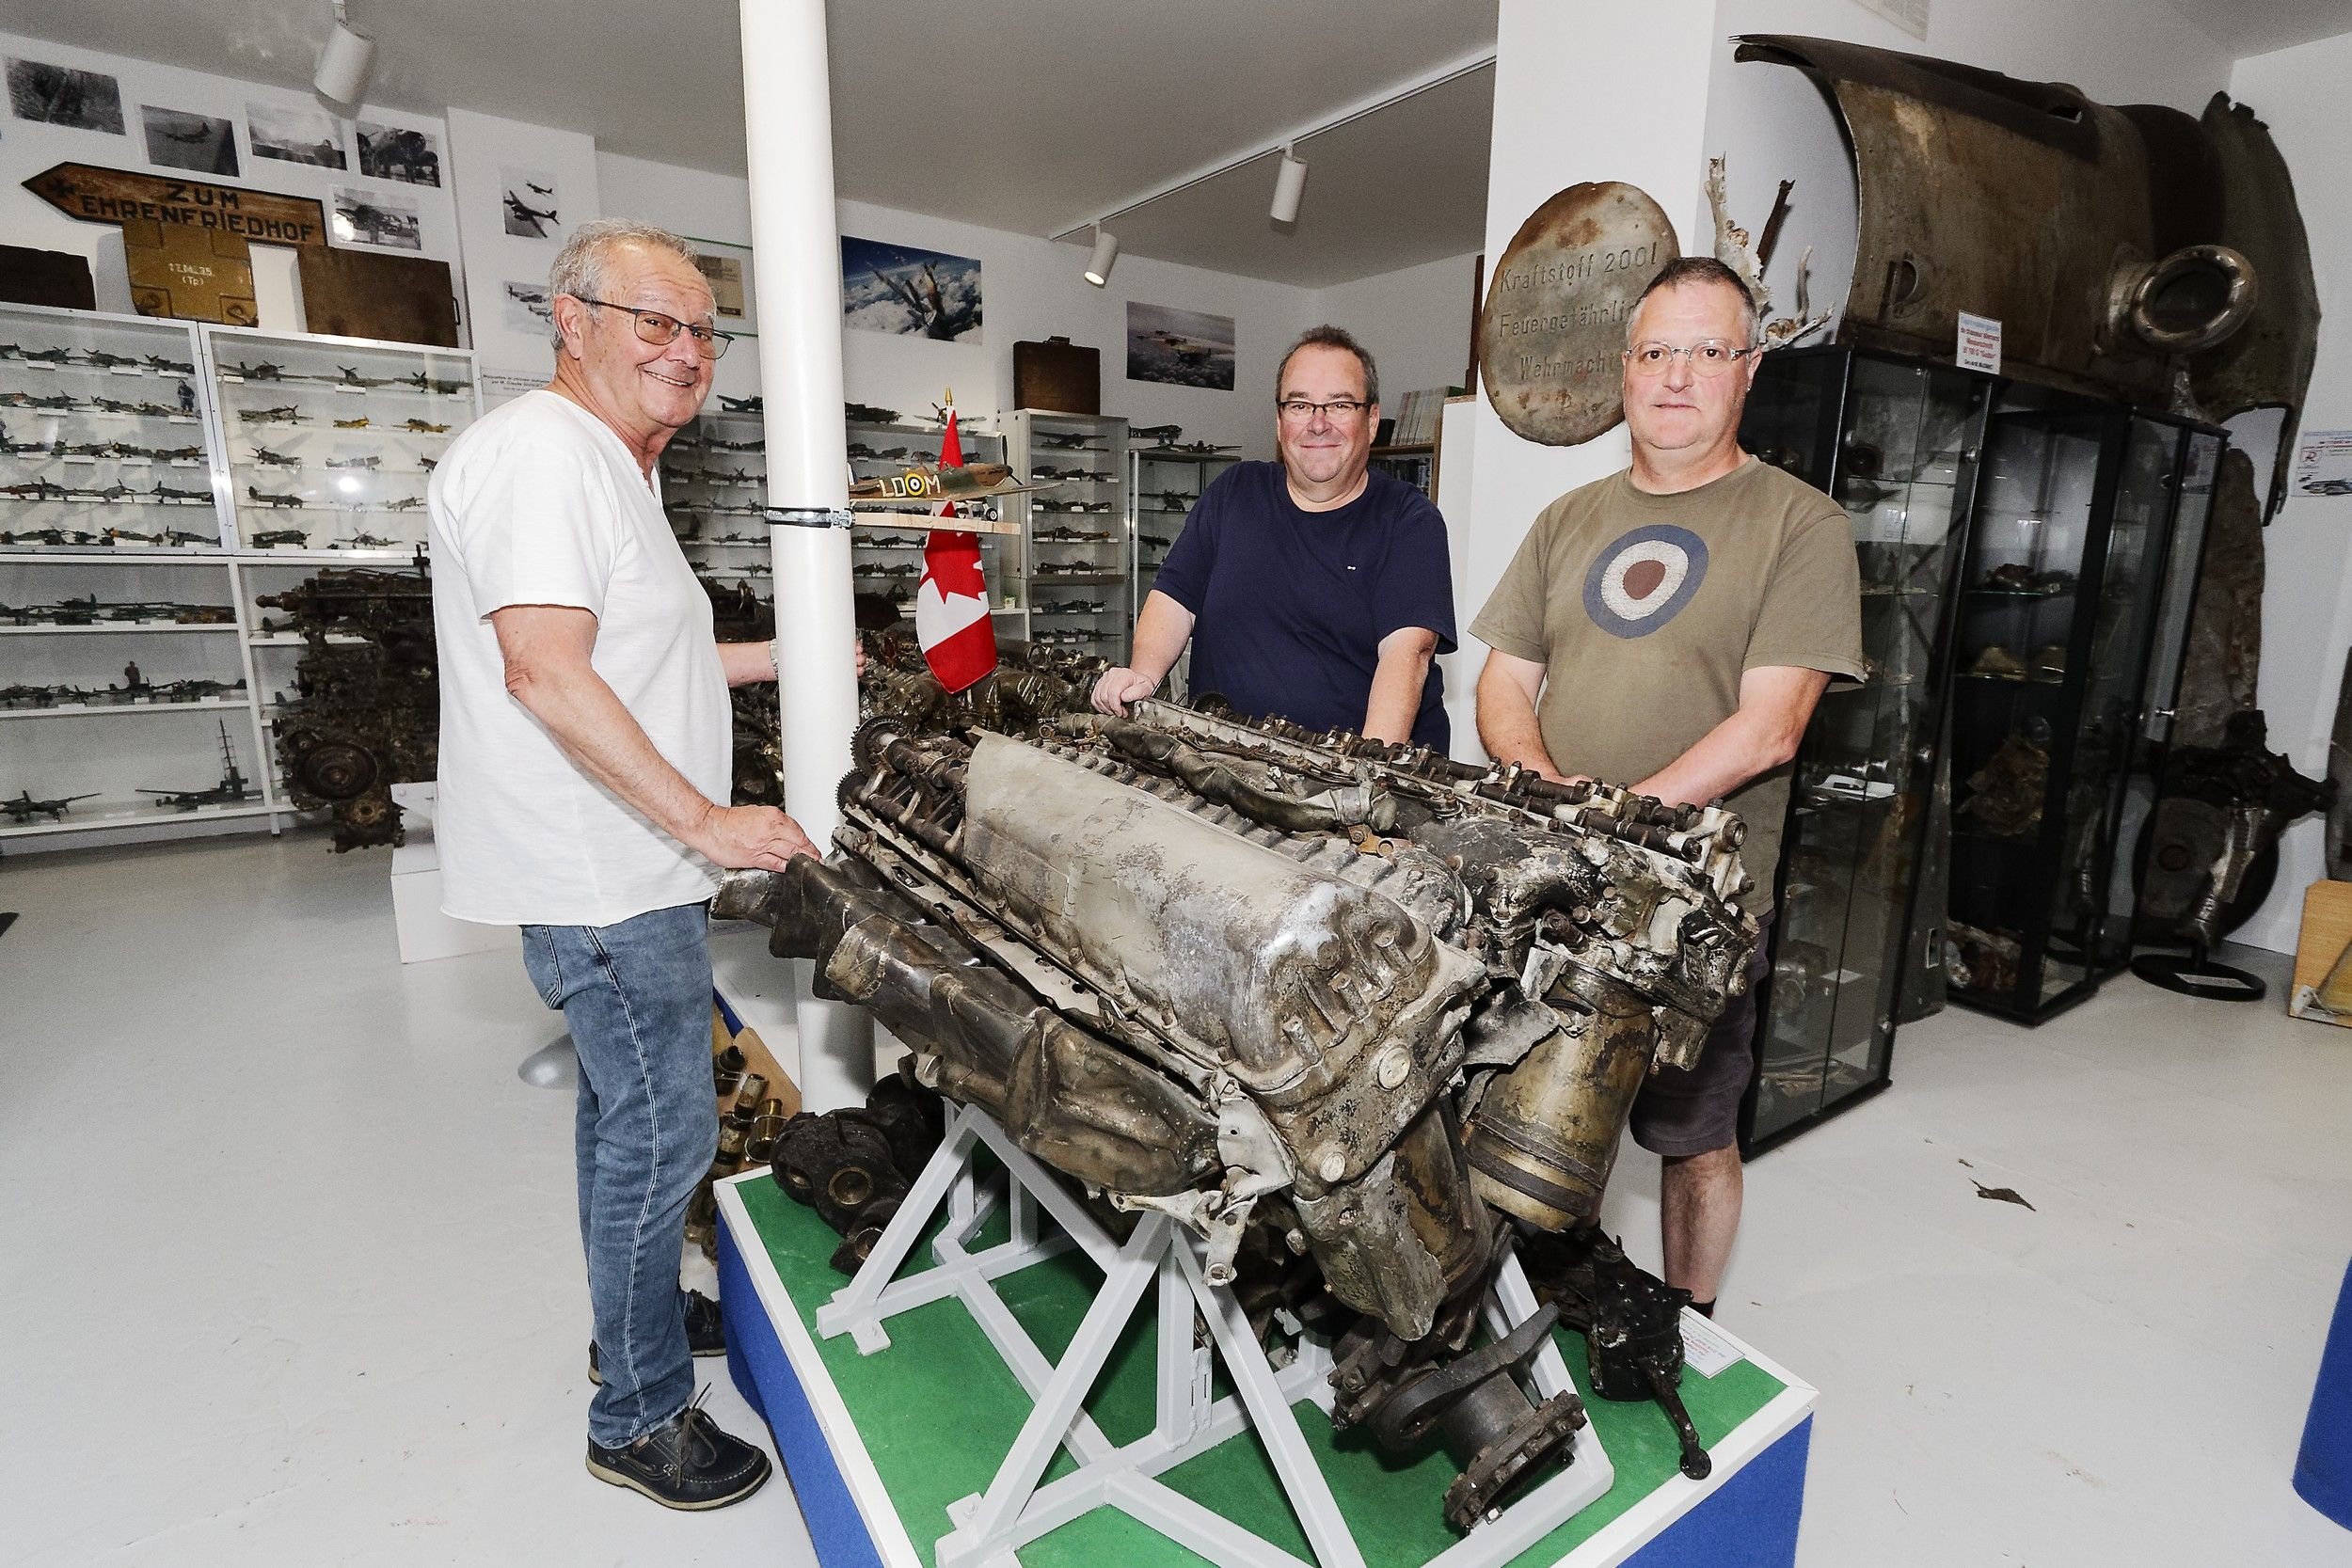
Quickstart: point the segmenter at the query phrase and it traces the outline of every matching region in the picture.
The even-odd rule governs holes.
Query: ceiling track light
[[[1269,213],[1272,221],[1281,224],[1295,224],[1297,219],[1309,166],[1296,158],[1292,148],[1287,147],[1282,150]]]
[[[373,39],[350,27],[343,0],[333,0],[334,24],[321,53],[311,85],[322,97],[341,105],[357,105],[364,95],[372,71],[375,44]]]
[[[1117,236],[1097,224],[1091,253],[1082,275],[1088,283],[1098,288],[1105,286],[1120,250]]]

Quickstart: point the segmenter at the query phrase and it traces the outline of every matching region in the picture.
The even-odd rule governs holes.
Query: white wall
[[[23,181],[64,161],[318,199],[326,213],[337,185],[414,202],[418,210],[421,256],[457,265],[460,248],[444,123],[431,117],[362,107],[358,117],[424,131],[442,146],[442,187],[365,179],[357,172],[356,149],[348,123],[340,128],[349,168],[339,170],[254,156],[250,143],[246,104],[315,105],[307,94],[0,32],[0,55],[111,74],[119,83],[125,131],[117,135],[8,118],[0,121],[0,236],[8,244],[77,254],[92,260],[100,309],[127,312],[131,309],[119,226],[71,219],[24,188]],[[234,178],[153,165],[149,161],[140,110],[145,104],[226,119],[233,124],[241,173]],[[264,327],[299,331],[301,322],[286,318],[288,258],[256,245],[256,274]]]
[[[2352,119],[2343,112],[2346,81],[2352,81],[2352,34],[2238,62],[2229,90],[2268,123],[2295,179],[2298,202],[2307,226],[2322,309],[2317,361],[2302,421],[2305,431],[2352,428]],[[2324,777],[2339,683],[2352,632],[2352,499],[2290,498],[2265,534],[2267,581],[2264,600],[2264,643],[2258,699],[2268,717],[2270,744],[2309,775]],[[2283,952],[2295,949],[2306,885],[2326,876],[2323,825],[2313,816],[2287,831],[2275,894],[2238,934],[2238,939]]]
[[[1248,456],[1270,457],[1273,450],[1272,382],[1279,353],[1316,316],[1312,291],[1132,256],[1120,258],[1106,288],[1095,290],[1079,276],[1084,247],[845,199],[838,206],[843,233],[969,256],[982,262],[984,314],[980,344],[941,343],[911,336],[844,330],[844,390],[849,399],[919,413],[951,388],[961,409],[993,414],[1012,407],[1012,344],[1059,334],[1102,353],[1102,410],[1138,424],[1178,423],[1191,438],[1240,445]],[[1128,381],[1124,374],[1125,308],[1129,299],[1233,317],[1236,323],[1237,387],[1232,392]],[[749,238],[747,182],[608,154],[599,159],[606,209],[707,238],[743,244]],[[753,371],[752,356],[739,352],[721,363],[739,376]],[[722,383],[722,389],[739,396],[749,385]]]
[[[508,298],[508,282],[544,291],[562,240],[579,225],[599,215],[599,169],[593,137],[453,108],[448,122],[465,261],[465,289],[474,327],[472,340],[485,381],[485,402],[499,402],[552,372],[550,328]],[[507,233],[504,194],[512,188],[536,210],[555,212],[545,237]],[[518,187],[526,182],[553,187],[551,197]]]
[[[1478,254],[1474,252],[1316,290],[1311,307],[1318,319],[1351,331],[1375,356],[1391,415],[1406,391],[1463,384],[1475,312],[1472,292]]]

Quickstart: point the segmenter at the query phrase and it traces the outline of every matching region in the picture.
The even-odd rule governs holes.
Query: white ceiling
[[[2171,8],[2240,59],[2352,31],[2352,0],[2169,0]]]
[[[1498,0],[829,0],[837,190],[850,198],[1040,235],[1494,44]],[[352,23],[380,41],[371,102],[429,114],[455,106],[590,134],[605,150],[722,172],[744,171],[737,0],[348,0]],[[1475,250],[1481,242],[1491,71],[1403,109],[1309,144],[1313,172],[1295,232],[1274,234],[1265,215],[1272,170],[1247,170],[1200,186],[1117,226],[1127,252],[1312,286]],[[50,40],[238,77],[305,88],[331,15],[327,0],[92,0],[29,8],[8,3],[4,26]]]

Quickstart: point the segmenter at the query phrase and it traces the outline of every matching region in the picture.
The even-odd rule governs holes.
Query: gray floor
[[[713,1516],[675,1516],[589,1479],[580,1468],[586,1315],[571,1212],[568,1098],[523,1086],[514,1066],[558,1031],[506,955],[397,964],[381,856],[332,857],[315,837],[16,859],[0,865],[0,908],[22,912],[0,954],[0,1564],[807,1563],[812,1555],[787,1485]],[[1801,1560],[1812,1568],[1999,1564],[2352,1563],[2352,1539],[2303,1506],[2286,1485],[2324,1326],[2352,1241],[2352,1034],[2287,1021],[2274,1008],[2185,1003],[2129,981],[2038,1033],[1954,1013],[1904,1032],[1894,1089],[1753,1167],[1748,1223],[1722,1308],[1725,1323],[1821,1388]],[[1611,1208],[1640,1253],[1653,1252],[1655,1164],[1629,1152]],[[706,1362],[723,1420],[753,1428],[717,1362]],[[1979,1199],[1975,1182],[2015,1188],[2034,1209]]]

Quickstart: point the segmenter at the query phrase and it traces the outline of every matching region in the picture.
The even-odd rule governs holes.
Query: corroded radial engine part
[[[822,984],[865,1006],[912,1048],[918,1080],[998,1119],[1017,1144],[1116,1208],[1164,1212],[1204,1239],[1208,1279],[1343,1332],[1337,1418],[1401,1447],[1441,1438],[1464,1467],[1448,1516],[1465,1528],[1571,1447],[1582,1413],[1571,1395],[1532,1404],[1513,1380],[1522,1345],[1478,1348],[1479,1303],[1511,1241],[1504,1212],[1544,1228],[1578,1225],[1596,1211],[1633,1093],[1656,1063],[1687,1064],[1740,981],[1757,927],[1738,907],[1740,822],[1720,810],[1668,806],[1604,784],[1556,784],[1516,768],[1473,768],[1416,749],[1145,702],[1128,718],[1058,712],[1020,739],[975,728],[927,734],[907,715],[878,715],[860,727],[831,860],[730,877],[715,911],[771,926],[772,952],[816,959]]]

